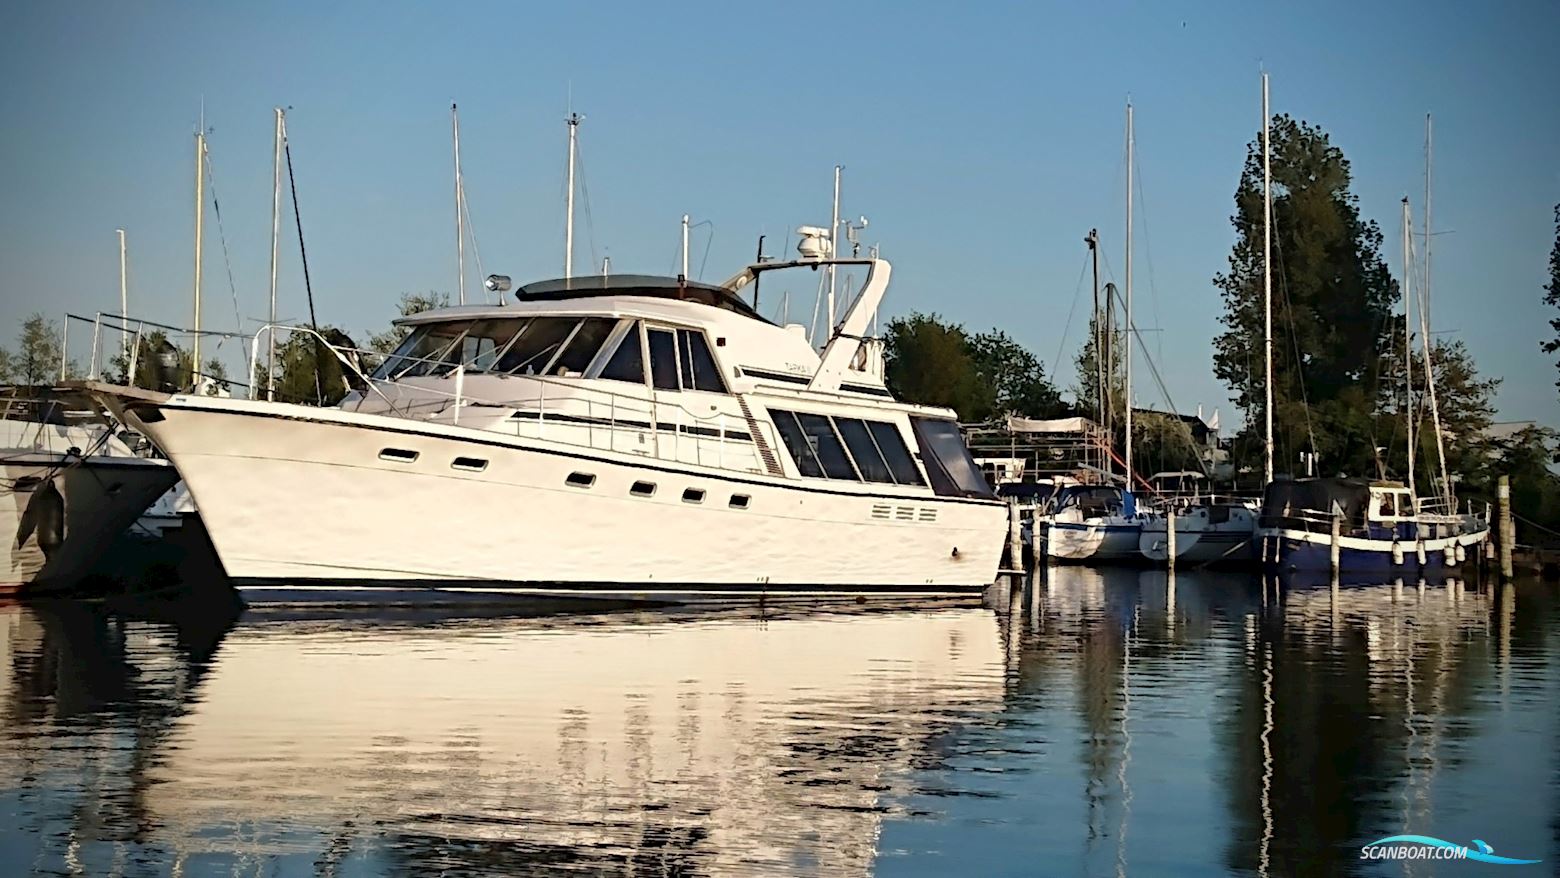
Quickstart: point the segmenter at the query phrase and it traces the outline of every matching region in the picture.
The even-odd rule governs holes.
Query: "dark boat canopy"
[[[661,276],[626,274],[586,276],[539,281],[518,287],[515,291],[517,302],[559,301],[600,296],[634,296],[683,300],[725,309],[767,323],[748,303],[727,287]]]
[[[1263,526],[1298,526],[1303,530],[1305,524],[1316,526],[1317,522],[1306,515],[1329,517],[1335,505],[1343,512],[1343,522],[1357,525],[1363,523],[1372,483],[1362,479],[1332,478],[1313,478],[1270,483],[1265,490],[1260,520]]]

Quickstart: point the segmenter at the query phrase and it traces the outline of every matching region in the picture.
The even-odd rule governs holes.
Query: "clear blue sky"
[[[580,132],[591,223],[579,222],[578,261],[610,254],[616,271],[672,270],[682,212],[714,224],[706,280],[723,278],[751,256],[758,233],[769,233],[773,253],[799,223],[827,224],[832,165],[845,164],[845,214],[871,218],[866,235],[897,267],[886,312],[936,311],[978,329],[998,324],[1038,353],[1065,387],[1086,317],[1083,234],[1098,225],[1114,273],[1122,272],[1124,100],[1135,102],[1142,189],[1137,270],[1138,314],[1179,407],[1221,406],[1227,427],[1237,420],[1209,364],[1220,304],[1210,277],[1226,265],[1234,191],[1246,145],[1260,126],[1259,66],[1271,71],[1273,107],[1325,127],[1351,160],[1363,213],[1381,222],[1396,269],[1399,199],[1408,193],[1421,211],[1423,114],[1435,113],[1435,323],[1466,341],[1484,372],[1503,377],[1501,416],[1560,424],[1553,365],[1538,349],[1550,316],[1540,303],[1560,190],[1559,7],[1554,3],[1304,3],[843,4],[294,4],[10,3],[0,13],[0,169],[0,339],[8,342],[25,314],[117,310],[117,226],[129,230],[132,313],[184,326],[190,319],[193,133],[203,97],[223,222],[245,328],[266,312],[272,106],[286,105],[319,318],[363,335],[387,324],[399,292],[454,288],[455,265],[448,105],[460,102],[466,188],[485,268],[528,280],[561,274],[565,113],[569,95],[587,119]],[[207,213],[206,325],[230,329],[235,317],[215,217]],[[306,317],[302,276],[289,222],[281,279],[282,317]],[[1146,381],[1139,401],[1164,404]]]

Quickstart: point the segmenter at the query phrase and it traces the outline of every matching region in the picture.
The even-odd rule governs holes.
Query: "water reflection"
[[[1242,577],[1067,568],[996,597],[996,606],[655,613],[489,618],[247,615],[236,623],[222,608],[62,605],[0,607],[0,814],[0,874],[905,874],[1436,874],[1432,866],[1358,861],[1360,843],[1402,831],[1491,842],[1502,852],[1560,862],[1557,654],[1560,604],[1546,584],[1482,590],[1460,582],[1274,588]]]

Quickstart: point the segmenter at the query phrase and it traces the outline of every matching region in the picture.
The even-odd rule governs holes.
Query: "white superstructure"
[[[189,486],[225,568],[240,586],[293,587],[296,598],[328,586],[330,596],[378,599],[393,585],[401,597],[497,590],[639,596],[671,591],[690,595],[939,592],[980,589],[995,579],[1006,517],[966,450],[951,411],[896,403],[883,385],[879,342],[865,336],[891,272],[884,260],[807,258],[793,263],[757,263],[721,286],[630,275],[551,281],[520,288],[512,304],[447,308],[406,318],[409,336],[366,383],[335,408],[157,393],[98,385],[96,389],[170,456]],[[868,271],[857,296],[819,353],[796,327],[774,326],[738,296],[777,268],[812,269],[833,263]]]

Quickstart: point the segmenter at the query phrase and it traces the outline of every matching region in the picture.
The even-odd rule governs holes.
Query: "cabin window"
[[[745,494],[735,494],[730,497],[729,506],[735,509],[748,509],[750,502],[750,496]]]
[[[642,497],[650,497],[655,493],[656,489],[655,483],[644,481],[635,481],[631,487],[631,494]]]
[[[495,360],[527,322],[523,319],[507,319],[474,320],[462,340],[460,362],[470,371],[488,371],[492,369]]]
[[[390,380],[433,373],[454,367],[457,363],[455,344],[470,325],[470,321],[453,321],[417,326],[374,373],[373,378]]]
[[[834,417],[834,425],[844,441],[863,479],[870,482],[895,483],[894,477],[865,424],[862,420],[853,418]]]
[[[794,414],[788,411],[770,410],[773,420],[801,475],[807,477],[824,478],[825,474],[822,466],[798,423]]]
[[[827,476],[834,479],[860,480],[828,416],[806,413],[797,413],[796,417],[824,469]]]
[[[684,503],[700,504],[704,502],[706,493],[703,489],[691,488],[686,488],[681,496]]]
[[[566,479],[566,484],[573,487],[584,488],[589,488],[593,486],[596,480],[596,475],[589,473],[579,472],[577,471],[570,474]]]
[[[648,336],[651,371],[654,388],[660,390],[678,390],[682,386],[678,375],[675,336],[671,330],[650,329],[646,332]]]
[[[533,375],[542,371],[558,350],[570,336],[579,321],[575,318],[555,317],[541,317],[530,320],[510,344],[507,350],[498,356],[494,371],[509,374]]]
[[[456,457],[452,462],[452,467],[456,469],[475,472],[481,472],[487,468],[488,460],[470,457]]]
[[[912,417],[911,423],[915,433],[922,460],[926,465],[932,488],[938,495],[957,496],[969,496],[995,499],[995,495],[971,456],[955,422],[939,419]]]
[[[694,330],[678,329],[679,360],[683,389],[723,393],[726,389],[718,368],[702,332]]]
[[[912,458],[899,428],[893,423],[877,421],[866,421],[867,426],[871,434],[898,484],[921,486],[925,484],[920,469]]]
[[[623,336],[616,350],[611,356],[601,370],[599,377],[606,379],[628,382],[641,385],[645,383],[643,357],[643,349],[640,325],[635,321]]]
[[[565,369],[570,374],[582,376],[618,322],[615,318],[593,318],[584,318],[555,361],[549,367],[549,373],[554,375],[563,374]]]
[[[415,462],[419,456],[419,452],[411,450],[394,448],[383,448],[379,454],[379,458],[388,461],[402,463],[408,463]]]

